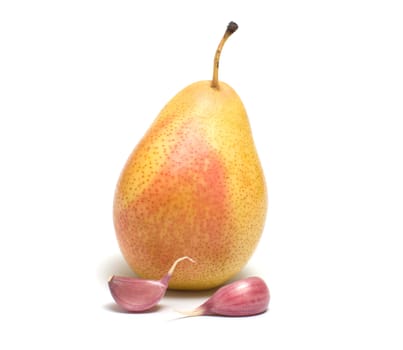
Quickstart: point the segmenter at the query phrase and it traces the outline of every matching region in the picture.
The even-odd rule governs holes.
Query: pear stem
[[[213,79],[212,80],[211,87],[214,88],[219,89],[218,72],[219,65],[219,61],[222,49],[227,39],[238,29],[238,25],[234,22],[231,21],[228,25],[226,30],[217,48],[214,59]]]

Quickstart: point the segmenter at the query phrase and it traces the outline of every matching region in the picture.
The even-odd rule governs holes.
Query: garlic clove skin
[[[184,260],[188,260],[195,263],[193,259],[185,255],[184,257],[178,258],[172,265],[166,275],[161,278],[161,280],[149,280],[145,279],[116,276],[112,276],[108,282],[110,291],[115,302],[125,310],[131,312],[141,312],[149,310],[157,304],[165,294],[168,287],[169,281],[174,272],[178,263]]]
[[[204,303],[194,310],[189,312],[184,312],[187,316],[209,315],[232,316],[250,316],[260,314],[267,310],[270,299],[270,292],[265,282],[259,277],[248,277],[248,278],[236,281],[220,288]]]
[[[149,310],[157,304],[164,295],[167,287],[159,281],[146,280],[135,278],[112,276],[108,283],[111,294],[117,304],[127,311],[132,312],[140,312]]]

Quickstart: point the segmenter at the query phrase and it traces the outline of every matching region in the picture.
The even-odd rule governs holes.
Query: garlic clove
[[[204,303],[192,311],[182,313],[189,316],[210,315],[233,316],[250,316],[260,314],[267,310],[270,299],[270,292],[265,282],[260,277],[248,277],[248,278],[236,281],[220,288]]]
[[[134,278],[116,276],[112,276],[108,283],[112,296],[118,305],[127,311],[134,312],[139,312],[149,310],[158,303],[165,293],[167,287],[159,281],[146,280]]]
[[[117,304],[127,311],[132,312],[141,312],[149,310],[157,304],[165,294],[168,287],[169,281],[178,263],[184,260],[188,260],[194,263],[195,262],[191,257],[184,256],[175,261],[165,276],[163,276],[161,280],[149,280],[145,279],[116,276],[112,276],[108,282],[109,288],[112,296]]]

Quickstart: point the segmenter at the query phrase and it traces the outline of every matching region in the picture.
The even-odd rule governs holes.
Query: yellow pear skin
[[[164,275],[169,267],[179,256],[191,256],[197,264],[180,264],[170,280],[169,288],[197,290],[213,288],[221,285],[240,271],[254,252],[263,231],[267,208],[267,193],[263,172],[255,147],[247,114],[240,98],[230,86],[217,80],[218,60],[216,60],[213,81],[200,81],[189,85],[168,102],[130,156],[119,178],[114,199],[114,224],[119,245],[125,259],[134,272],[143,278],[158,279]]]

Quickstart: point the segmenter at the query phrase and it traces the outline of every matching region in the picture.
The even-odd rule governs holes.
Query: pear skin
[[[169,288],[198,290],[216,287],[221,285],[240,271],[254,252],[263,231],[267,208],[267,193],[263,171],[256,151],[247,114],[241,99],[230,86],[222,82],[212,87],[212,81],[199,81],[188,86],[171,99],[162,110],[130,156],[119,178],[115,194],[113,211],[116,234],[121,251],[129,266],[141,277],[149,279],[159,279],[179,256],[191,256],[197,263],[178,266],[169,283]]]

